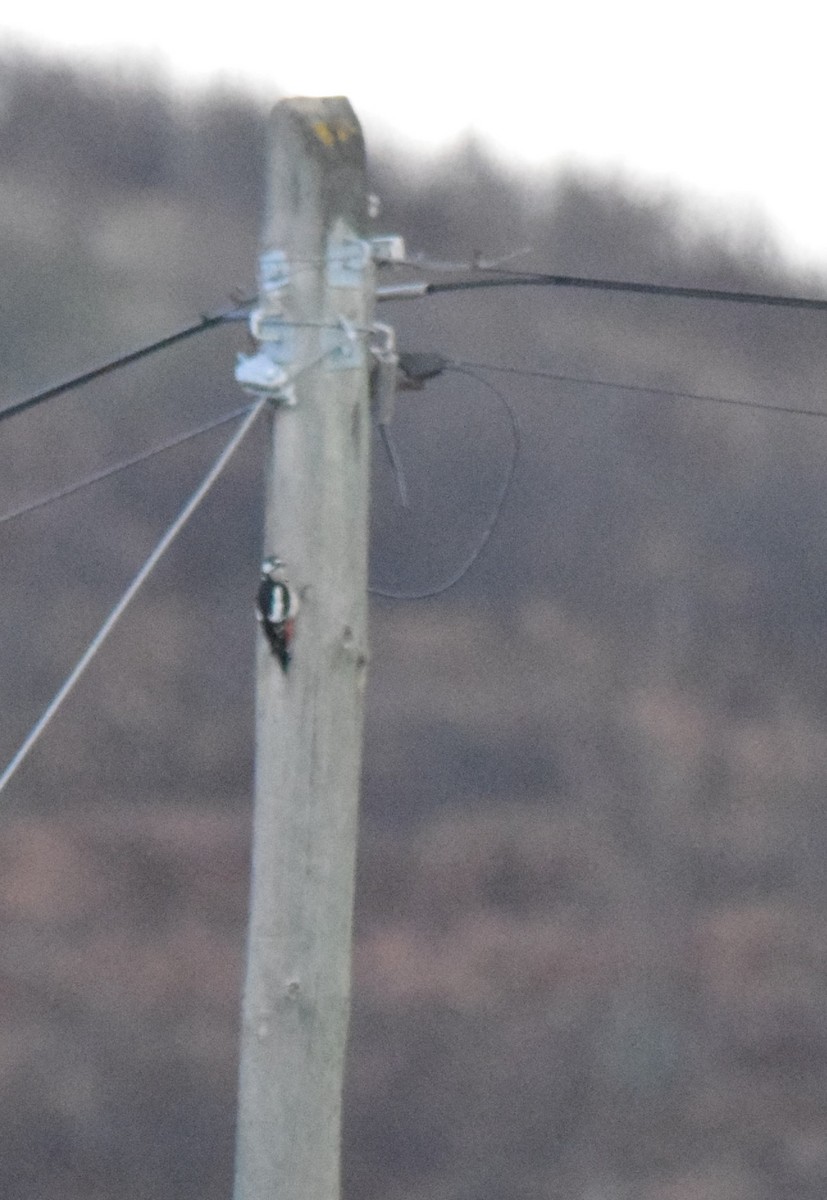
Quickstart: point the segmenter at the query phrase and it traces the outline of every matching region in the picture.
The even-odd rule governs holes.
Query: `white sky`
[[[377,0],[265,2],[145,0],[127,5],[85,0],[43,0],[0,15],[0,44],[62,52],[94,62],[150,62],[163,77],[191,85],[218,81],[269,93],[347,94],[368,129],[394,138],[402,146],[438,150],[472,129],[503,158],[545,167],[571,161],[681,190],[719,205],[727,220],[764,218],[792,256],[817,268],[827,268],[827,172],[823,164],[826,9],[812,0],[763,5],[751,0],[570,0],[565,6],[527,0],[484,6],[477,0],[418,0],[411,4],[379,4]]]

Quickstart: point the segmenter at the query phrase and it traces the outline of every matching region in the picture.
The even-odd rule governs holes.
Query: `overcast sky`
[[[129,5],[43,0],[0,16],[0,44],[66,52],[92,62],[151,63],[163,78],[188,86],[220,81],[268,95],[277,89],[296,94],[347,94],[371,134],[434,152],[472,130],[503,158],[542,167],[572,162],[623,174],[653,186],[679,188],[726,213],[730,224],[764,219],[796,259],[827,271],[824,141],[824,19],[813,0],[761,7],[745,0],[696,0],[690,5],[658,0],[583,0],[560,7],[527,0],[483,8],[478,1],[420,0],[405,7],[364,0],[291,4],[250,0],[240,4],[147,0]]]

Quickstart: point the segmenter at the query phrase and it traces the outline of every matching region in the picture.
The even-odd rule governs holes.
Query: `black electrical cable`
[[[235,320],[238,314],[250,301],[244,301],[236,307],[209,315],[203,315],[198,322],[185,327],[153,342],[110,360],[81,374],[45,389],[0,411],[0,421],[13,417],[49,400],[85,385],[107,374],[174,345],[198,334]]]
[[[479,559],[489,542],[497,526],[513,483],[521,452],[521,434],[517,415],[507,396],[486,379],[464,364],[446,359],[443,369],[465,374],[489,390],[498,400],[507,414],[510,426],[512,446],[508,466],[495,503],[484,529],[477,539],[470,553],[448,578],[435,585],[412,591],[405,591],[370,585],[368,590],[371,595],[386,599],[405,601],[433,598],[443,594],[458,584],[467,574]],[[438,372],[434,371],[429,374],[429,378]]]
[[[431,295],[475,290],[526,286],[567,288],[715,301],[816,311],[827,311],[827,299],[719,289],[596,278],[538,272],[513,274],[497,267],[477,267],[477,272],[483,274],[483,278],[423,283],[419,295]],[[83,386],[107,374],[215,327],[245,318],[246,311],[255,301],[249,297],[230,309],[202,316],[199,321],[26,398],[0,411],[0,421],[15,416],[56,397]]]
[[[423,288],[425,295],[485,289],[527,286],[568,288],[703,300],[820,311],[827,311],[827,299],[823,299],[754,292],[584,277],[538,272],[514,274],[494,268],[479,268],[488,277],[428,283]]]

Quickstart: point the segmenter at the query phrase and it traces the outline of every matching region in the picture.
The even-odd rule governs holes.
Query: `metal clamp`
[[[365,358],[363,340],[354,326],[347,318],[340,316],[337,325],[323,331],[322,342],[325,366],[330,370],[345,370],[360,367],[364,364]]]
[[[259,263],[259,292],[263,303],[251,311],[249,318],[250,335],[261,347],[252,355],[238,354],[234,373],[236,380],[247,393],[257,396],[265,396],[278,403],[293,407],[296,402],[295,391],[290,383],[287,367],[295,361],[295,330],[284,320],[286,291],[290,281],[290,266],[286,253],[281,250],[271,250],[260,256]]]
[[[275,363],[286,364],[293,363],[295,356],[295,346],[294,329],[284,321],[286,291],[291,279],[291,269],[286,253],[281,250],[271,250],[262,255],[259,260],[259,290],[263,303],[250,312],[249,326],[252,337],[257,341],[267,344],[270,357]]]
[[[370,351],[376,362],[376,367],[372,375],[372,393],[375,405],[376,419],[381,426],[390,425],[394,415],[397,386],[397,374],[399,363],[399,354],[397,348],[394,328],[381,323],[375,323],[372,327],[372,332],[382,340],[377,344],[371,344]]]
[[[267,346],[263,346],[255,355],[238,354],[234,373],[236,381],[249,394],[260,397],[264,396],[279,404],[291,407],[297,403],[294,388],[289,375],[284,366],[272,359]]]
[[[282,364],[292,363],[295,358],[295,329],[284,321],[280,315],[258,308],[250,313],[249,323],[250,333],[256,341],[267,344],[270,355],[273,360]]]
[[[373,237],[370,241],[371,257],[378,265],[388,265],[396,263],[402,263],[406,261],[406,248],[404,238],[399,235],[381,235]]]
[[[329,285],[336,287],[361,287],[365,269],[371,261],[379,265],[386,265],[404,262],[406,253],[404,238],[398,235],[380,235],[367,240],[345,237],[338,240],[331,240],[328,246],[327,259],[327,276]]]
[[[268,301],[268,307],[272,312],[283,307],[284,293],[290,281],[290,266],[286,253],[282,250],[269,250],[259,257],[259,287],[261,296],[266,296]]]
[[[331,238],[328,244],[326,259],[327,282],[329,286],[340,288],[357,288],[362,286],[365,269],[371,260],[370,243],[357,238],[346,238],[336,240]]]

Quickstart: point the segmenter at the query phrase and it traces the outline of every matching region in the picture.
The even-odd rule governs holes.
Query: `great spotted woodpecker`
[[[298,611],[298,597],[286,582],[283,562],[277,556],[270,556],[262,563],[260,580],[257,597],[257,616],[272,651],[286,673],[291,660],[291,650],[295,626],[295,618]]]

